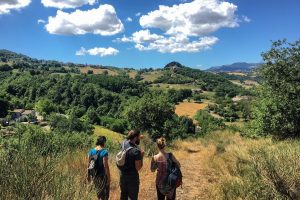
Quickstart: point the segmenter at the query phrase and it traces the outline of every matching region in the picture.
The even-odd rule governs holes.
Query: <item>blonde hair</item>
[[[164,149],[166,145],[166,139],[163,137],[159,137],[161,138],[158,138],[156,142],[159,149]]]

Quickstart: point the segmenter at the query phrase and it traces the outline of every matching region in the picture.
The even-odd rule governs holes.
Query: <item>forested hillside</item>
[[[97,136],[104,135],[108,138],[107,147],[113,156],[119,148],[119,143],[130,129],[140,129],[145,136],[141,145],[146,151],[145,170],[141,173],[143,188],[142,199],[154,198],[153,175],[149,171],[151,156],[157,151],[153,141],[162,135],[170,142],[170,147],[182,163],[182,169],[187,180],[187,187],[182,189],[179,195],[182,199],[202,197],[209,199],[300,199],[299,157],[300,103],[299,96],[299,41],[291,44],[284,41],[276,41],[271,49],[263,54],[264,63],[257,75],[259,84],[248,87],[234,83],[235,79],[245,83],[250,76],[224,73],[215,74],[187,67],[177,62],[171,62],[162,69],[118,69],[111,67],[104,68],[116,73],[102,71],[96,74],[91,70],[84,72],[80,70],[83,66],[52,61],[38,60],[3,50],[0,55],[0,153],[0,199],[93,199],[89,192],[90,186],[85,182],[86,170],[86,150],[90,148]],[[112,183],[113,198],[118,199],[117,169],[112,159],[111,162],[113,178]],[[102,66],[89,66],[93,69]]]

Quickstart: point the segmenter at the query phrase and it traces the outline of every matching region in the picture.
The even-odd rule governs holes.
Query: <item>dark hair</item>
[[[100,136],[97,138],[96,145],[104,146],[104,145],[106,142],[106,137],[104,136]]]
[[[159,137],[161,138],[158,138],[156,142],[159,149],[161,149],[161,150],[165,148],[166,144],[166,139],[163,137]]]
[[[132,139],[140,135],[140,131],[136,129],[134,130],[130,130],[128,133],[127,139],[131,140]]]

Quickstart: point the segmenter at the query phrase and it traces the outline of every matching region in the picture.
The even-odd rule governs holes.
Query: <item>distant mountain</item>
[[[206,71],[215,72],[249,72],[256,68],[261,64],[259,63],[250,63],[242,62],[239,62],[228,65],[225,65],[212,67],[206,70]]]
[[[178,62],[174,61],[172,62],[171,62],[166,65],[165,65],[164,69],[170,69],[183,68],[184,66]]]

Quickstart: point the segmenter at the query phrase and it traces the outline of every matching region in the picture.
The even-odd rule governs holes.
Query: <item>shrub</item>
[[[123,119],[117,119],[110,117],[105,116],[100,118],[101,124],[102,125],[116,132],[123,133],[128,129],[127,121]]]
[[[218,119],[215,118],[206,111],[204,110],[199,110],[195,116],[195,120],[197,120],[198,121],[201,128],[201,135],[203,135],[211,132],[215,130],[224,128],[225,126],[222,120]]]

